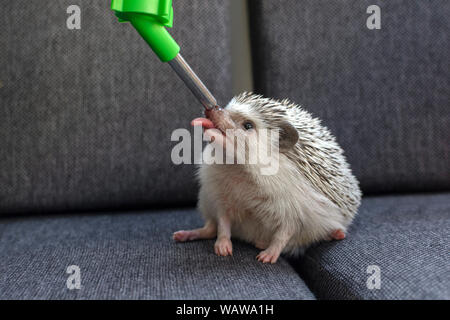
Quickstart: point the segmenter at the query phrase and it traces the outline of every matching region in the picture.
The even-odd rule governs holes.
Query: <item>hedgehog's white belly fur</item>
[[[229,165],[204,165],[199,168],[200,188],[198,207],[206,220],[217,220],[218,216],[226,212],[232,217],[232,236],[254,244],[268,246],[274,233],[278,226],[282,225],[289,228],[293,235],[282,253],[294,254],[299,253],[310,244],[328,238],[332,231],[339,229],[345,231],[354,216],[354,212],[344,212],[336,205],[311,185],[308,181],[287,159],[281,158],[278,175],[271,176],[262,176],[258,173],[249,171],[249,166]]]

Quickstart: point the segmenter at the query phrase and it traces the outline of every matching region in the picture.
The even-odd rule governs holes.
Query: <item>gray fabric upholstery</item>
[[[256,91],[270,97],[288,98],[300,104],[317,116],[331,129],[346,152],[348,159],[366,194],[372,192],[450,190],[450,149],[449,145],[450,129],[450,58],[449,29],[450,2],[446,0],[415,1],[403,0],[384,0],[379,1],[361,0],[330,1],[326,0],[291,0],[269,1],[250,0],[255,81]],[[370,30],[366,27],[367,7],[374,4],[381,6],[381,30]]]
[[[3,1],[0,16],[2,23],[0,37],[0,213],[21,211],[31,213],[39,211],[142,206],[153,204],[194,202],[197,193],[193,166],[174,166],[170,160],[171,149],[177,142],[171,142],[171,132],[177,128],[189,128],[190,120],[201,115],[202,107],[167,64],[161,63],[147,45],[130,25],[119,23],[110,8],[110,1],[82,0],[43,1],[37,0]],[[229,45],[228,0],[192,1],[174,1],[174,28],[169,30],[180,45],[182,54],[203,80],[221,104],[225,104],[231,95]],[[66,28],[67,7],[73,3],[81,7],[81,30],[70,30]]]
[[[367,197],[363,199],[362,206],[345,240],[320,244],[309,249],[299,263],[300,273],[315,295],[322,299],[450,299],[450,193],[444,194],[405,196]],[[371,265],[379,266],[381,283],[380,289],[369,290],[365,284],[372,272],[368,275],[367,268]]]
[[[203,226],[196,210],[179,210],[164,212],[129,212],[121,214],[91,214],[58,216],[0,218],[0,299],[314,299],[313,295],[290,264],[284,258],[274,265],[263,264],[255,259],[259,250],[249,245],[234,241],[233,257],[218,257],[213,253],[214,240],[178,244],[172,240],[172,233],[176,230]],[[68,290],[66,286],[66,268],[71,265],[79,265],[81,276],[81,290]]]

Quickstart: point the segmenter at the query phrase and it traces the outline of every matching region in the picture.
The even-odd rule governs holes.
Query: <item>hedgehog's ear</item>
[[[288,122],[284,121],[280,124],[279,129],[280,129],[279,134],[279,148],[280,152],[286,152],[293,148],[296,144],[298,141],[299,137],[297,129]]]

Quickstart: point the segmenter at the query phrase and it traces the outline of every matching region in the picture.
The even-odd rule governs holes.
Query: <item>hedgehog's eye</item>
[[[246,130],[250,130],[254,128],[253,123],[249,121],[245,121],[243,124],[243,128]]]

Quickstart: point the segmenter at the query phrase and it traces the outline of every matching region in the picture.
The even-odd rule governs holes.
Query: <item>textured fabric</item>
[[[110,8],[110,1],[85,0],[69,1],[14,0],[2,1],[0,39],[0,212],[28,212],[56,210],[80,210],[84,208],[141,207],[153,204],[194,202],[197,192],[192,165],[174,166],[171,161],[171,149],[178,142],[171,142],[171,132],[178,128],[189,128],[190,121],[201,114],[203,108],[168,65],[159,60],[130,24],[119,23]],[[192,0],[188,1],[174,1],[174,28],[169,30],[180,46],[183,55],[221,104],[225,104],[231,97],[229,46],[228,0]],[[81,10],[81,30],[69,30],[66,26],[67,6],[77,4]]]
[[[198,213],[192,209],[166,212],[148,212],[116,214],[55,216],[45,217],[4,218],[0,220],[0,299],[315,299],[292,266],[283,258],[275,265],[262,264],[255,258],[259,251],[252,246],[234,240],[233,257],[219,257],[214,254],[214,240],[185,243],[175,243],[172,239],[172,233],[176,230],[203,226]],[[81,278],[81,290],[68,290],[65,282],[69,276],[66,272],[67,266],[79,265]]]
[[[364,198],[359,213],[350,229],[346,239],[338,242],[323,243],[309,249],[299,263],[300,273],[317,298],[325,299],[450,299],[450,193],[446,194],[407,196],[371,197]],[[369,290],[366,284],[369,277],[374,275],[373,269],[366,269],[370,266],[378,266],[380,273],[380,289]]]
[[[344,149],[355,174],[360,179],[364,193],[421,190],[449,190],[450,186],[450,58],[449,36],[450,32],[450,2],[446,0],[414,1],[404,0],[387,0],[383,1],[357,0],[334,1],[324,0],[296,0],[264,1],[252,0],[250,8],[256,92],[275,98],[288,98],[301,105],[318,117],[328,126]],[[375,3],[381,7],[381,30],[369,30],[366,26],[367,8]]]

